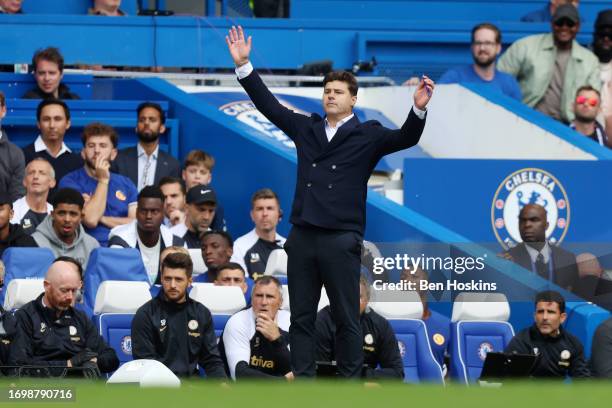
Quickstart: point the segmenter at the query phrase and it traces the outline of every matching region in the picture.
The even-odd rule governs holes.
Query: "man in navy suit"
[[[519,232],[523,242],[505,252],[502,256],[512,261],[567,290],[576,291],[579,281],[579,275],[575,255],[555,245],[550,245],[546,240],[546,231],[549,225],[545,208],[537,204],[528,204],[523,207],[519,214]]]
[[[315,324],[321,287],[325,287],[330,300],[332,317],[337,330],[335,355],[339,374],[344,377],[360,377],[363,363],[362,340],[359,319],[359,287],[361,246],[365,224],[365,206],[368,179],[376,164],[384,155],[413,146],[418,142],[425,124],[426,108],[434,87],[433,81],[423,76],[414,95],[414,107],[400,130],[385,129],[377,121],[359,122],[352,111],[357,99],[357,82],[349,72],[334,72],[327,75],[324,81],[323,106],[326,116],[297,114],[281,105],[265,86],[249,61],[252,39],[246,40],[241,27],[232,27],[226,40],[240,82],[258,109],[296,143],[298,161],[298,173],[291,217],[292,229],[284,247],[288,255],[288,276],[291,311],[290,335],[292,370],[295,376],[310,377],[315,376]]]
[[[130,178],[139,191],[147,185],[157,185],[162,178],[168,176],[180,178],[180,164],[174,157],[159,149],[159,138],[165,131],[165,115],[160,105],[152,102],[144,102],[137,107],[137,116],[138,120],[136,130],[139,141],[136,147],[131,147],[120,150],[114,162],[112,171]]]

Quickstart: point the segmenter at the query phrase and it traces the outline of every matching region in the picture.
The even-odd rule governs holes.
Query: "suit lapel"
[[[327,145],[325,151],[330,151],[336,146],[342,143],[350,134],[351,130],[357,126],[360,122],[355,114],[349,121],[341,126],[331,140]]]
[[[316,138],[317,141],[320,147],[320,151],[323,151],[329,142],[328,142],[325,130],[325,120],[321,118],[320,120],[315,123],[314,122],[313,128]]]
[[[136,147],[134,147],[127,156],[128,160],[128,177],[133,181],[136,186],[138,186],[138,153]]]
[[[157,158],[155,174],[154,180],[154,184],[158,184],[160,179],[167,174],[167,170],[168,164],[166,157],[161,150],[160,148],[158,151],[158,158]]]

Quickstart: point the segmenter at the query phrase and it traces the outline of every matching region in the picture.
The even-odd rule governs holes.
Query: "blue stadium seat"
[[[444,384],[444,378],[442,369],[436,360],[431,349],[429,341],[426,327],[423,321],[418,319],[394,319],[389,321],[396,335],[402,358],[404,367],[404,382],[413,383],[424,382],[439,383]]]
[[[12,247],[5,250],[2,257],[5,267],[4,287],[7,288],[12,279],[43,278],[55,258],[51,250],[47,248],[38,248]],[[4,304],[5,291],[0,291],[0,304]]]
[[[96,248],[91,254],[85,271],[84,284],[84,297],[85,305],[93,310],[99,285],[104,281],[108,280],[131,281],[142,281],[149,282],[148,276],[143,264],[139,251],[132,248]]]
[[[105,340],[116,352],[121,365],[132,360],[131,326],[134,314],[130,313],[104,313],[99,315],[94,316],[94,322],[100,334]]]
[[[451,329],[451,337],[449,346],[450,358],[450,374],[451,378],[468,385],[477,381],[480,375],[487,352],[502,352],[515,334],[512,325],[506,321],[509,316],[509,305],[505,295],[497,293],[462,293],[457,296],[453,306]]]

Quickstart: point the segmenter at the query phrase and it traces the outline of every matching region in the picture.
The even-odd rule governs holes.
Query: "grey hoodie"
[[[85,270],[91,251],[100,246],[97,240],[90,235],[86,233],[82,225],[79,225],[79,229],[76,238],[70,246],[59,239],[52,226],[52,218],[49,214],[38,226],[36,230],[31,235],[34,239],[39,247],[43,247],[50,248],[56,257],[61,256],[68,256],[72,257],[80,262]]]

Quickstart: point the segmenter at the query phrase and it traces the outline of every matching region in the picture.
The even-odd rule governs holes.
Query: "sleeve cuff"
[[[246,77],[252,73],[253,69],[253,67],[250,61],[245,64],[241,66],[235,68],[236,76],[237,74],[238,79],[242,79]]]
[[[426,114],[426,110],[422,110],[418,108],[415,106],[413,106],[412,109],[413,111],[420,120],[424,119]]]

